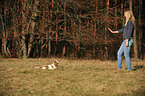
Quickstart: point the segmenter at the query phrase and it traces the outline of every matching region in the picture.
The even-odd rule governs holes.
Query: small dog
[[[55,60],[54,63],[53,63],[50,65],[44,65],[40,67],[36,67],[34,68],[43,69],[56,69],[58,66],[59,61],[57,60]]]

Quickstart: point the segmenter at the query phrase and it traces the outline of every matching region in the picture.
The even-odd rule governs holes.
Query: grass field
[[[138,64],[139,68],[132,70],[134,71],[129,71],[125,70],[125,61],[123,61],[123,65],[122,70],[116,71],[115,69],[117,65],[117,61],[111,61],[89,60],[77,60],[57,59],[60,61],[59,68],[54,70],[46,70],[34,69],[35,66],[39,66],[49,64],[50,64],[57,58],[47,58],[45,59],[0,59],[0,96],[34,96],[145,96],[145,61],[136,61],[132,60],[132,68]]]

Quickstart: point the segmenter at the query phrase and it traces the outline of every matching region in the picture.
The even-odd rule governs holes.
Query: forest
[[[122,34],[113,34],[109,32],[108,27],[114,30],[118,30],[122,28],[125,22],[124,11],[128,9],[131,10],[135,18],[135,22],[134,41],[133,45],[131,48],[131,58],[141,59],[145,59],[145,42],[144,25],[145,27],[144,21],[145,23],[143,8],[143,0],[2,0],[0,7],[0,57],[7,58],[45,58],[49,57],[68,58],[98,59],[105,60],[117,60],[117,52],[123,40]]]

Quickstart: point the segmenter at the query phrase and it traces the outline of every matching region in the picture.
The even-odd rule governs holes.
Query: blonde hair
[[[123,13],[126,14],[126,23],[130,20],[132,20],[134,24],[135,20],[134,16],[132,12],[133,11],[128,10]]]

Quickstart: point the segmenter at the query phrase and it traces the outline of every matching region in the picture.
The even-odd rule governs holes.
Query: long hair
[[[126,23],[130,20],[132,20],[133,24],[135,21],[135,19],[132,12],[129,10],[125,11],[124,14],[126,14]]]

